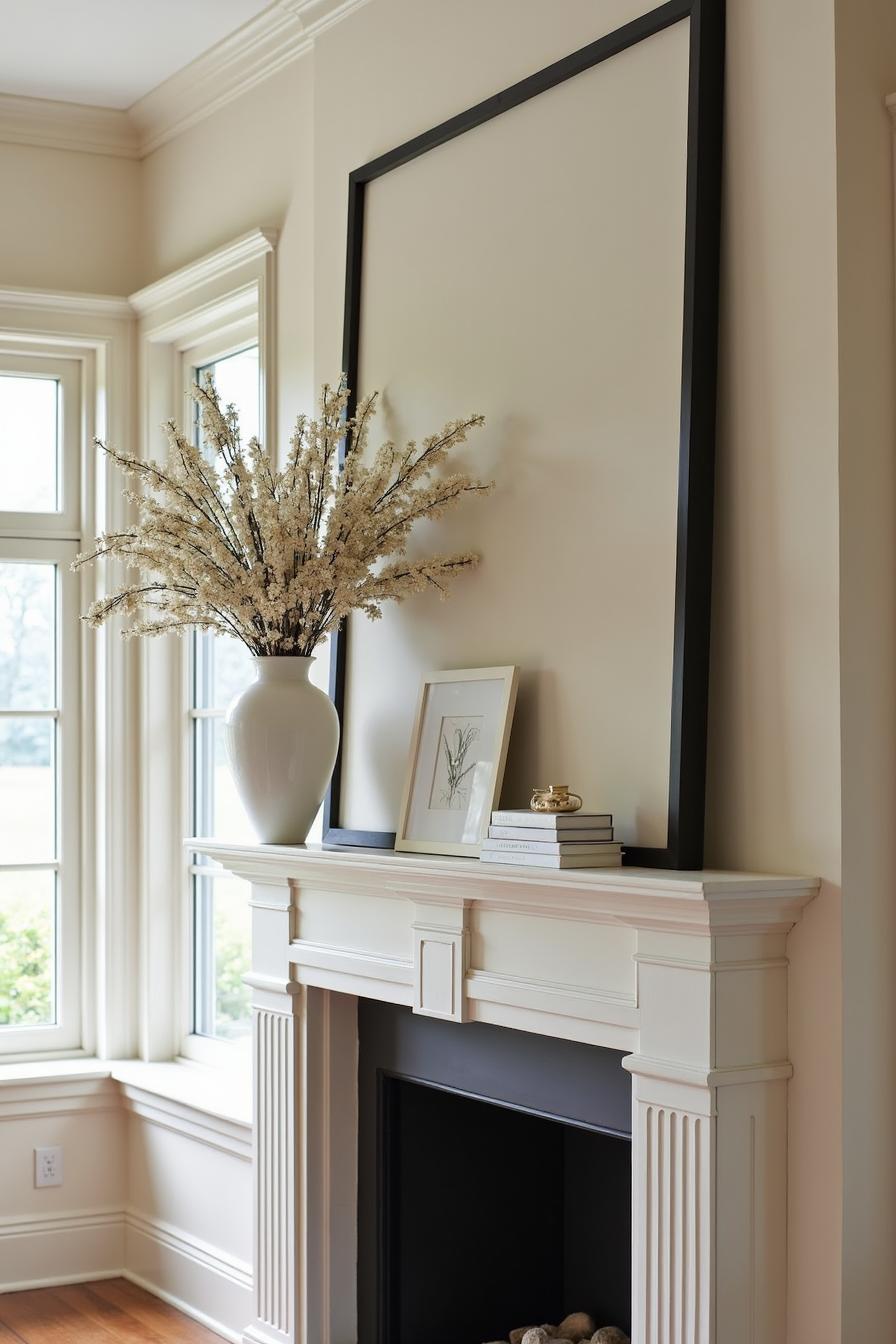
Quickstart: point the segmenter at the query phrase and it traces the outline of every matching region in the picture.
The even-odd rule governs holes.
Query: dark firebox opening
[[[413,1016],[406,1009],[364,1002],[360,1005],[359,1344],[476,1344],[505,1338],[514,1326],[558,1321],[570,1311],[588,1311],[597,1323],[629,1328],[631,1285],[631,1202],[630,1085],[616,1052],[479,1024],[452,1024]]]

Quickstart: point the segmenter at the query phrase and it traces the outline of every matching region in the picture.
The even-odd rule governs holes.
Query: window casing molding
[[[141,813],[139,1014],[138,1055],[146,1061],[165,1060],[181,1055],[210,1064],[239,1063],[243,1052],[237,1044],[192,1035],[190,891],[192,867],[182,842],[192,814],[189,748],[189,641],[168,636],[139,641],[141,682],[139,751]],[[195,368],[257,341],[259,354],[260,438],[266,445],[276,443],[276,409],[272,374],[275,367],[275,232],[260,228],[132,296],[131,302],[138,314],[138,352],[141,455],[163,457],[166,447],[159,426],[170,418],[184,424],[187,411],[185,391]]]
[[[132,438],[133,319],[123,299],[9,289],[0,291],[0,350],[8,370],[15,362],[63,377],[63,509],[54,515],[0,514],[0,547],[56,560],[63,631],[59,710],[64,729],[61,765],[64,791],[81,802],[64,819],[60,853],[66,881],[73,892],[69,922],[63,897],[61,1010],[60,1027],[5,1031],[0,1046],[3,1062],[92,1054],[119,1056],[129,1053],[133,1043],[133,921],[127,886],[134,859],[134,773],[129,730],[134,717],[133,660],[116,636],[87,630],[76,618],[113,578],[92,566],[73,575],[67,565],[100,529],[120,527],[127,519],[126,506],[110,485],[108,467],[93,446],[94,435],[126,442]]]

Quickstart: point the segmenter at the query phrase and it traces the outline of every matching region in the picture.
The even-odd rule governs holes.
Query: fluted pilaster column
[[[641,1028],[639,1052],[625,1059],[633,1082],[633,1344],[786,1344],[786,1081],[792,1071],[786,1057],[786,965],[783,932],[735,928],[701,938],[668,929],[640,930],[637,955]]]
[[[252,970],[247,979],[252,991],[255,1172],[254,1219],[255,1320],[243,1333],[245,1344],[300,1344],[301,1296],[298,1247],[300,1191],[299,1150],[297,1128],[300,1122],[297,1100],[301,1062],[301,1037],[302,987],[290,978],[287,958],[293,918],[291,892],[286,880],[267,883],[253,881],[251,898],[253,933]]]

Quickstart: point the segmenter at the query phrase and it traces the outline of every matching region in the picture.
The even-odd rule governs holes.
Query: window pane
[[[197,708],[225,710],[233,698],[253,681],[254,675],[252,655],[249,650],[240,640],[219,635],[197,634],[195,638],[194,654],[195,682],[194,703]]]
[[[58,417],[59,385],[55,378],[20,376],[0,373],[0,510],[21,512],[56,511],[58,507]]]
[[[54,754],[56,726],[54,720],[33,718],[2,718],[0,722],[0,863],[52,862],[56,858],[55,819],[56,788]]]
[[[55,565],[44,563],[0,562],[0,709],[49,709],[55,706]]]
[[[46,1025],[55,1022],[55,875],[52,871],[20,872],[0,872],[0,1028]]]
[[[237,793],[226,755],[223,717],[195,719],[195,756],[197,771],[195,783],[195,812],[194,827],[197,833],[232,840],[254,841],[254,833]]]
[[[234,878],[202,876],[195,879],[195,1032],[230,1040],[247,1034],[251,1027],[249,991],[242,981],[250,966],[250,925],[249,884]]]
[[[259,434],[259,381],[258,350],[257,346],[215,361],[201,369],[200,373],[211,373],[221,400],[225,406],[234,404],[239,415],[241,442],[246,443]]]

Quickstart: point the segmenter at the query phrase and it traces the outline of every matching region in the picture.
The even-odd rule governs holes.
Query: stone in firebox
[[[527,1330],[522,1337],[521,1344],[551,1344],[554,1337],[552,1329],[550,1335],[545,1327],[534,1327]]]
[[[585,1312],[576,1312],[568,1315],[562,1320],[557,1328],[558,1335],[569,1339],[575,1344],[580,1344],[581,1341],[590,1340],[595,1329],[595,1324],[592,1318]]]
[[[591,1344],[630,1344],[629,1337],[620,1329],[614,1326],[606,1326],[597,1330],[592,1337]]]

